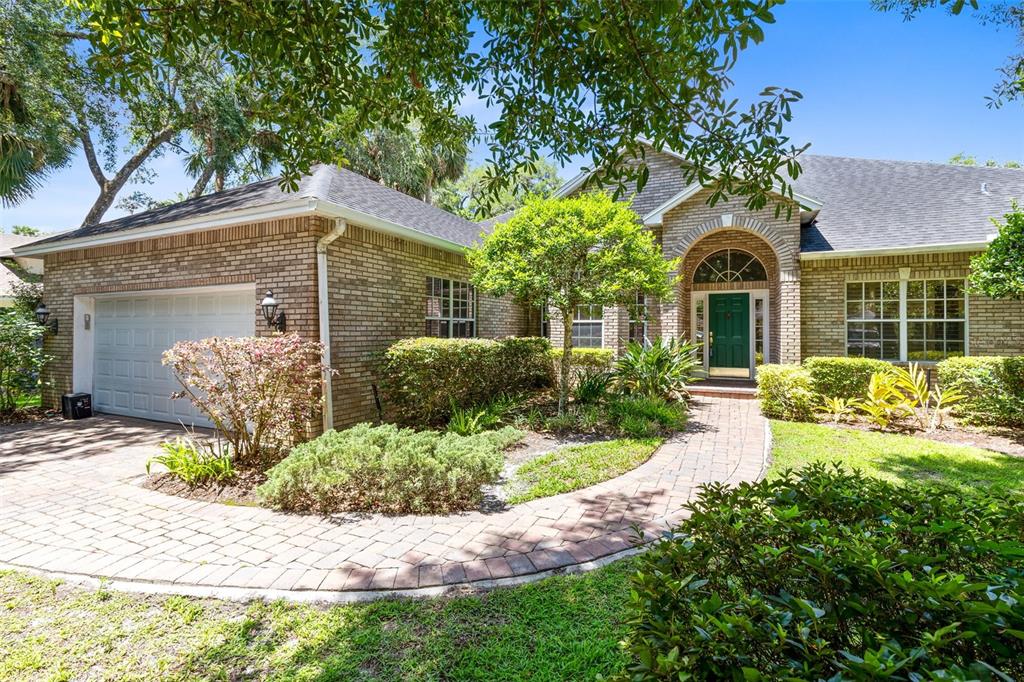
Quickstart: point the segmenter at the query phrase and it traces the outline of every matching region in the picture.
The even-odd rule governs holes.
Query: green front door
[[[742,374],[749,377],[750,357],[750,297],[748,293],[731,293],[727,294],[709,294],[709,330],[711,334],[711,342],[709,364],[711,368],[733,369],[733,372],[720,372],[720,374]],[[738,373],[735,369],[747,369],[746,373]]]

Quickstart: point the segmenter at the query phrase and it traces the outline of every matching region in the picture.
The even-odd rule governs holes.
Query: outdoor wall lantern
[[[35,311],[35,315],[37,322],[53,335],[58,334],[58,323],[57,319],[50,320],[50,312],[45,304],[41,302]]]
[[[286,328],[286,318],[284,312],[279,309],[279,304],[274,297],[272,290],[268,290],[265,295],[260,305],[265,319],[268,325],[280,332],[284,332]]]

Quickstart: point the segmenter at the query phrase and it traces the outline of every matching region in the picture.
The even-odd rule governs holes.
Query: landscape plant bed
[[[256,494],[256,488],[266,480],[266,475],[256,470],[242,470],[234,477],[226,481],[209,483],[191,486],[173,474],[166,472],[151,474],[143,479],[142,487],[163,493],[193,500],[245,506],[260,506],[259,500]]]
[[[60,418],[60,413],[56,411],[44,409],[38,406],[20,407],[12,412],[0,414],[0,427],[35,423]]]
[[[960,424],[947,423],[934,431],[921,430],[908,423],[894,433],[948,444],[979,448],[1013,456],[1024,457],[1024,430],[993,427],[976,427]],[[836,424],[829,423],[826,425],[863,431],[879,432],[877,428],[864,421],[857,420],[849,422]]]

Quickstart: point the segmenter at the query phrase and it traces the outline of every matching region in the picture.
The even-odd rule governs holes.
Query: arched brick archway
[[[725,231],[739,231],[753,234],[769,246],[774,255],[780,270],[780,278],[784,278],[781,273],[788,273],[798,269],[798,254],[796,248],[790,243],[775,229],[763,221],[747,216],[736,216],[725,214],[700,224],[696,228],[689,230],[669,248],[667,255],[672,258],[685,256],[696,243],[716,232]]]

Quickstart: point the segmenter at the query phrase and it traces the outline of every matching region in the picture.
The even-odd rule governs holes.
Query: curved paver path
[[[491,586],[525,581],[559,569],[582,570],[631,550],[634,524],[655,535],[683,515],[680,508],[703,482],[753,480],[763,473],[768,429],[755,401],[718,398],[696,399],[689,428],[662,446],[649,461],[625,475],[584,490],[525,503],[497,513],[472,512],[445,516],[300,516],[258,508],[192,501],[141,488],[136,484],[159,440],[179,433],[178,429],[145,421],[108,417],[72,422],[55,422],[0,432],[0,565],[33,570],[85,582],[105,579],[119,589],[245,598],[257,596],[331,600],[362,599],[393,593],[432,594],[455,585]]]

